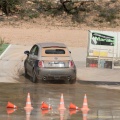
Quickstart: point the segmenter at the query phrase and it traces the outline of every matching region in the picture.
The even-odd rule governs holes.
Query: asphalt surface
[[[27,93],[30,92],[31,100],[32,107],[35,108],[31,111],[30,118],[30,120],[38,120],[38,119],[43,120],[86,120],[103,119],[112,120],[116,120],[120,119],[120,101],[119,91],[117,90],[111,90],[98,88],[93,85],[86,85],[79,83],[78,83],[74,85],[69,85],[57,83],[34,84],[28,82],[26,83],[22,83],[20,84],[16,83],[12,84],[8,83],[1,83],[0,86],[0,92],[1,90],[0,99],[0,111],[1,115],[0,116],[0,120],[24,120],[24,119],[29,120],[29,119],[27,119],[26,110],[25,112],[24,108],[26,104]],[[87,115],[87,119],[83,119],[83,114],[81,110],[79,111],[69,111],[69,104],[72,103],[81,108],[83,103],[84,95],[86,94],[87,96],[88,106],[90,110]],[[60,103],[60,99],[61,93],[63,93],[66,110],[65,110],[63,115],[64,119],[61,119],[60,112],[58,109]],[[40,108],[42,100],[48,104],[51,104],[52,108],[52,110],[46,111],[42,111]],[[9,111],[9,109],[6,109],[7,103],[8,101],[13,103],[19,108],[15,111]]]
[[[75,85],[66,84],[61,81],[48,81],[40,83],[34,84],[28,79],[24,78],[24,72],[23,65],[25,57],[27,56],[23,54],[25,50],[30,50],[31,46],[16,45],[12,45],[6,53],[1,57],[0,64],[0,101],[0,120],[39,120],[37,119],[44,120],[88,120],[93,120],[97,119],[108,120],[116,120],[120,119],[120,101],[119,90],[120,86],[119,79],[119,70],[104,69],[90,68],[86,68],[85,62],[86,58],[86,48],[73,48],[69,47],[72,53],[71,53],[77,67],[77,81]],[[79,111],[69,111],[69,104],[72,102],[77,106],[81,108],[83,104],[83,99],[85,94],[87,95],[88,105],[90,111],[86,114],[86,118],[83,118],[83,114],[81,110]],[[31,98],[31,102],[34,109],[31,112],[29,116],[24,109],[26,102],[26,98],[29,91]],[[60,96],[63,92],[66,110],[64,112],[60,112],[58,109],[60,102]],[[42,100],[43,101],[52,105],[52,110],[48,111],[42,111],[40,108]],[[17,111],[6,109],[7,101],[14,103],[18,107]]]
[[[109,82],[113,83],[114,82],[119,83],[120,81],[119,76],[120,70],[118,69],[111,69],[93,68],[86,68],[86,57],[87,49],[85,48],[77,48],[69,47],[69,49],[71,52],[73,59],[75,62],[77,69],[77,76],[78,80],[87,82],[85,81],[96,82]],[[26,55],[24,55],[24,51],[26,50],[30,50],[31,46],[15,45],[11,45],[11,46],[7,52],[1,57],[0,62],[0,78],[1,76],[0,82],[9,82],[13,83],[18,82],[23,82],[18,80],[20,75],[24,74],[23,64],[26,57]]]

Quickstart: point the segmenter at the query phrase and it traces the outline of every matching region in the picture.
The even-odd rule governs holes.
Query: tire
[[[74,79],[72,79],[68,82],[71,84],[75,84],[76,82],[76,78]]]
[[[25,77],[28,78],[29,76],[27,72],[27,69],[25,67]]]
[[[38,81],[38,80],[36,76],[35,71],[33,69],[32,81],[33,83],[37,83]]]

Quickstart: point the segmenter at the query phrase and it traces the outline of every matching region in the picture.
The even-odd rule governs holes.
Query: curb
[[[3,56],[11,46],[11,44],[9,44],[9,45],[5,50],[0,56],[0,60]]]

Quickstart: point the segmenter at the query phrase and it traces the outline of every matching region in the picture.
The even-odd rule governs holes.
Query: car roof
[[[65,49],[66,45],[63,43],[51,42],[42,42],[44,43],[39,43],[36,45],[43,47],[51,47],[53,46],[56,47],[54,46],[59,47],[64,47]]]

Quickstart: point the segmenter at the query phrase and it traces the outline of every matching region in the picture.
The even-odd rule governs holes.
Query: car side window
[[[30,51],[30,54],[34,55],[38,55],[39,49],[37,45],[34,45]]]
[[[38,55],[38,53],[39,49],[37,45],[34,53],[34,55]]]

